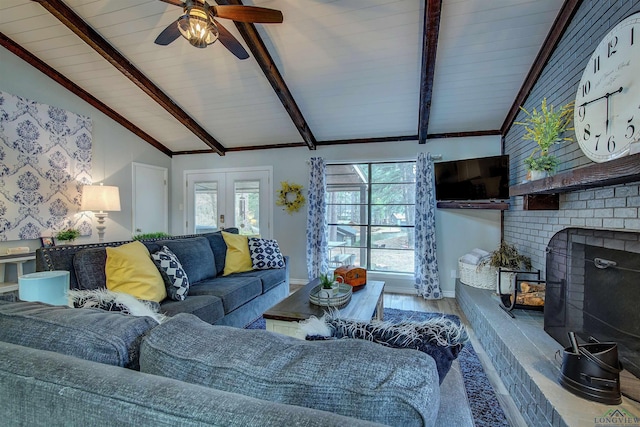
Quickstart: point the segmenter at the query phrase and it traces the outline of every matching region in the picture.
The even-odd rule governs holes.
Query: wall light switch
[[[457,271],[452,269],[450,275],[452,279],[456,279],[457,277]]]
[[[179,204],[179,211],[183,211],[183,204]]]

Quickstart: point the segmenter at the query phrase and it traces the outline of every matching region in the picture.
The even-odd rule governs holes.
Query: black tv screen
[[[436,199],[440,201],[509,199],[509,155],[504,155],[487,157],[452,161],[438,162],[434,164],[436,192]]]

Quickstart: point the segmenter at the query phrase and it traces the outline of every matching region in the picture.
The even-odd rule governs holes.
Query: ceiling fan
[[[184,14],[164,29],[154,41],[159,45],[167,45],[173,42],[181,35],[195,47],[204,48],[218,40],[232,53],[239,59],[247,59],[249,55],[240,43],[216,18],[225,18],[240,22],[261,23],[283,23],[283,16],[281,11],[262,7],[239,5],[209,5],[206,1],[198,0],[187,0],[183,1],[175,0],[159,0],[173,5],[183,7]]]

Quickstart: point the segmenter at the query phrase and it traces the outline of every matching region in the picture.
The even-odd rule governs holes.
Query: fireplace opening
[[[583,330],[588,334],[602,341],[601,337],[617,343],[620,357],[624,367],[636,376],[640,378],[640,310],[638,306],[640,297],[640,268],[634,270],[633,266],[640,267],[640,254],[633,254],[617,250],[585,246],[586,260],[611,260],[618,265],[607,267],[598,267],[594,262],[586,261],[586,273],[584,319],[584,325]],[[589,336],[583,336],[582,339],[588,340]]]
[[[625,369],[635,377],[640,379],[640,233],[569,228],[561,231],[552,238],[547,249],[546,272],[547,283],[544,316],[544,330],[566,348],[570,346],[568,334],[571,330],[584,342],[589,342],[591,336],[600,342],[613,342],[617,344],[620,361]]]

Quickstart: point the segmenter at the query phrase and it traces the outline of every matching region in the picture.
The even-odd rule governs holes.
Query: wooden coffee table
[[[314,305],[309,302],[309,295],[312,289],[319,284],[319,280],[315,279],[267,311],[263,315],[266,325],[266,330],[304,339],[305,335],[299,327],[298,322],[314,316],[321,318],[327,308]],[[359,321],[368,322],[374,317],[379,320],[383,320],[383,306],[384,282],[369,280],[363,288],[353,293],[352,298],[348,305],[339,311],[341,317]]]

